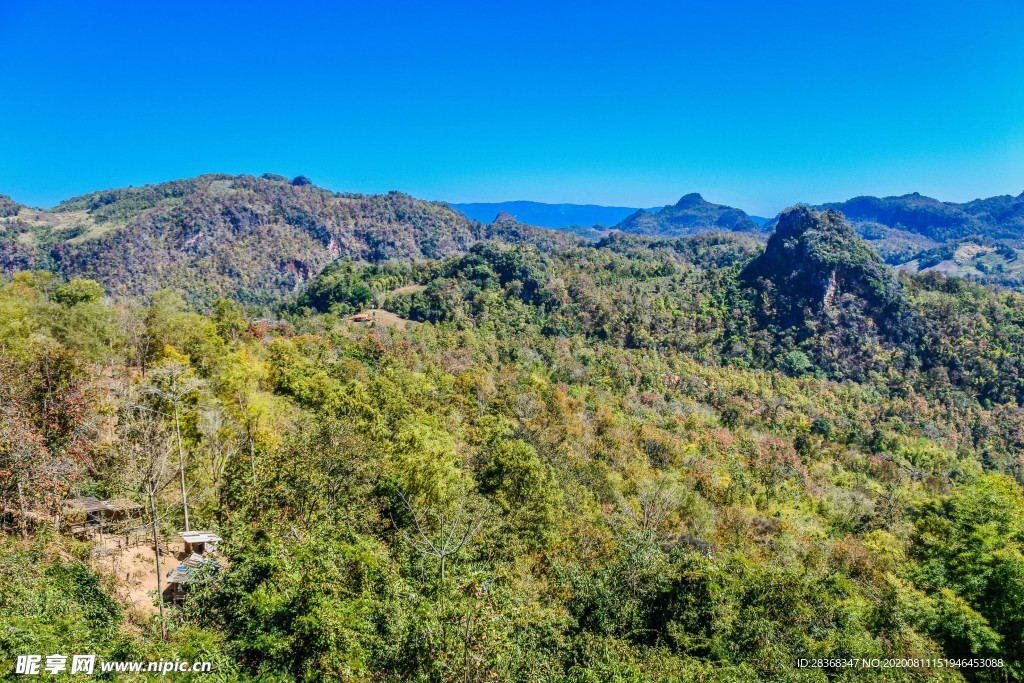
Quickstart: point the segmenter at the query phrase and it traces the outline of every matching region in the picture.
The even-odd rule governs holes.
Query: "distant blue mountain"
[[[490,224],[500,212],[506,212],[522,223],[544,227],[560,229],[572,226],[590,227],[595,225],[612,226],[638,211],[638,208],[591,205],[565,204],[551,204],[529,201],[510,201],[491,203],[452,203],[451,206],[471,219]]]
[[[692,235],[707,232],[741,232],[756,233],[761,231],[761,224],[739,209],[706,201],[699,193],[691,193],[684,196],[674,205],[668,205],[656,211],[638,211],[614,226],[615,230],[629,233],[653,235],[661,237],[676,237]]]

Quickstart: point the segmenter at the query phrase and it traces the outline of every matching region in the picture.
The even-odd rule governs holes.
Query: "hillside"
[[[503,224],[548,225],[595,242],[614,232],[674,238],[709,232],[745,233],[761,240],[777,223],[746,215],[742,210],[705,201],[699,194],[687,194],[675,204],[656,210],[527,202],[454,205],[423,201],[395,192],[380,196],[327,192],[302,177],[293,181],[267,173],[263,177],[210,175],[137,188],[106,190],[69,199],[50,210],[32,209],[0,195],[0,272],[42,268],[66,276],[95,278],[112,294],[143,295],[168,286],[186,291],[190,301],[207,304],[224,295],[252,304],[267,306],[296,289],[338,258],[377,263],[393,259],[440,258],[465,251],[471,244],[497,234],[488,224],[501,215]],[[1024,195],[996,197],[956,205],[913,194],[899,197],[860,197],[818,208],[841,210],[856,230],[886,262],[908,272],[933,270],[1018,289],[1024,285]],[[549,241],[557,238],[540,228],[510,238]],[[620,220],[606,231],[584,226]],[[464,214],[487,219],[482,224]]]
[[[182,289],[194,301],[208,301],[227,295],[248,303],[265,304],[293,290],[338,257],[375,262],[398,258],[437,258],[459,252],[484,236],[485,228],[442,203],[427,203],[399,193],[372,196],[331,193],[300,179],[291,182],[280,176],[207,176],[143,187],[104,191],[69,199],[47,212],[12,206],[0,220],[0,269],[7,272],[32,268],[97,279],[112,294],[142,295],[165,287]]]
[[[657,211],[638,210],[614,226],[615,230],[630,233],[674,237],[690,235],[711,231],[724,231],[759,232],[760,226],[742,210],[705,201],[700,194],[692,193],[682,197],[675,205],[666,206]]]
[[[819,367],[835,377],[864,379],[869,373],[903,368],[906,352],[911,353],[918,326],[909,301],[894,271],[882,263],[878,255],[863,241],[838,211],[831,210],[820,213],[808,207],[801,206],[782,212],[763,252],[743,269],[742,280],[758,292],[756,309],[760,327],[774,334],[772,344],[779,354],[790,345],[796,346],[784,362],[792,366],[796,358],[807,357],[807,368]],[[884,362],[879,362],[877,351],[881,348],[889,350]]]
[[[916,193],[884,198],[864,196],[845,201],[825,204],[820,208],[840,210],[854,224],[877,224],[915,234],[940,242],[954,240],[973,235],[984,235],[999,239],[1024,239],[1024,193],[1016,197],[1007,195],[975,200],[961,204],[941,201]]]
[[[482,238],[442,259],[337,260],[285,297],[274,317],[249,318],[237,301],[221,300],[204,315],[166,291],[141,305],[107,297],[96,283],[22,272],[0,286],[0,660],[29,651],[96,652],[100,658],[209,659],[222,681],[624,682],[846,680],[839,669],[806,673],[800,658],[991,658],[1002,667],[891,669],[893,683],[992,683],[1024,677],[1024,419],[1024,296],[932,273],[896,276],[837,212],[798,207],[782,213],[773,236],[738,231],[673,238],[616,233],[592,242],[499,217]],[[203,178],[155,191],[78,199],[45,216],[59,233],[61,217],[81,211],[99,226],[131,197],[130,224],[155,225],[175,204],[235,208],[207,196],[218,188]],[[54,515],[70,496],[127,499],[146,506],[141,547],[121,549],[119,535],[52,530]],[[211,529],[223,538],[214,555],[221,566],[188,589],[180,607],[155,599],[170,566],[183,557],[175,536],[188,510],[193,529]],[[223,190],[270,182],[284,205],[336,207],[339,196],[281,180],[241,178]],[[431,210],[400,195],[359,199],[397,219],[400,206]]]
[[[860,235],[869,241],[885,261],[909,272],[934,270],[947,274],[957,274],[977,281],[1018,288],[1024,285],[1024,199],[1024,193],[1016,197],[1005,195],[963,203],[944,202],[915,193],[883,198],[863,196],[840,202],[826,204],[818,208],[840,210],[854,226]]]
[[[17,215],[23,207],[8,196],[0,194],[0,219]]]

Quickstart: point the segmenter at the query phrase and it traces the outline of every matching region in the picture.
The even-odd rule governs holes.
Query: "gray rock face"
[[[838,211],[819,212],[807,206],[798,206],[781,213],[775,232],[769,239],[765,251],[746,268],[744,276],[771,291],[778,322],[786,327],[806,324],[809,318],[821,315],[831,317],[845,300],[860,306],[869,317],[876,318],[879,328],[891,328],[897,334],[899,322],[909,311],[900,285],[893,270],[882,263],[878,256],[860,239],[852,227]]]

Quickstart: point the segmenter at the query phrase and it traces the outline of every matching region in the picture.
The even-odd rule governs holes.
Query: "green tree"
[[[80,278],[73,278],[67,283],[59,287],[54,291],[53,298],[56,302],[66,306],[72,306],[83,303],[94,303],[102,299],[105,293],[102,286],[93,280]]]

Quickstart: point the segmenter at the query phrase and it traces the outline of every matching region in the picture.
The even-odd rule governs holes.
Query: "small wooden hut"
[[[125,532],[140,525],[144,506],[136,502],[125,499],[100,500],[91,496],[83,496],[66,500],[61,513],[58,517],[58,524],[63,531],[79,537],[91,536],[97,533],[113,532],[118,533]]]
[[[174,604],[180,604],[184,599],[190,586],[208,580],[211,575],[219,571],[221,567],[215,560],[193,552],[170,572],[167,579],[167,587],[162,595],[163,599]]]
[[[95,533],[102,531],[106,523],[105,515],[107,509],[103,501],[91,496],[84,496],[65,500],[63,507],[63,513],[60,518],[62,522],[61,526],[66,532],[76,536],[90,536]]]

